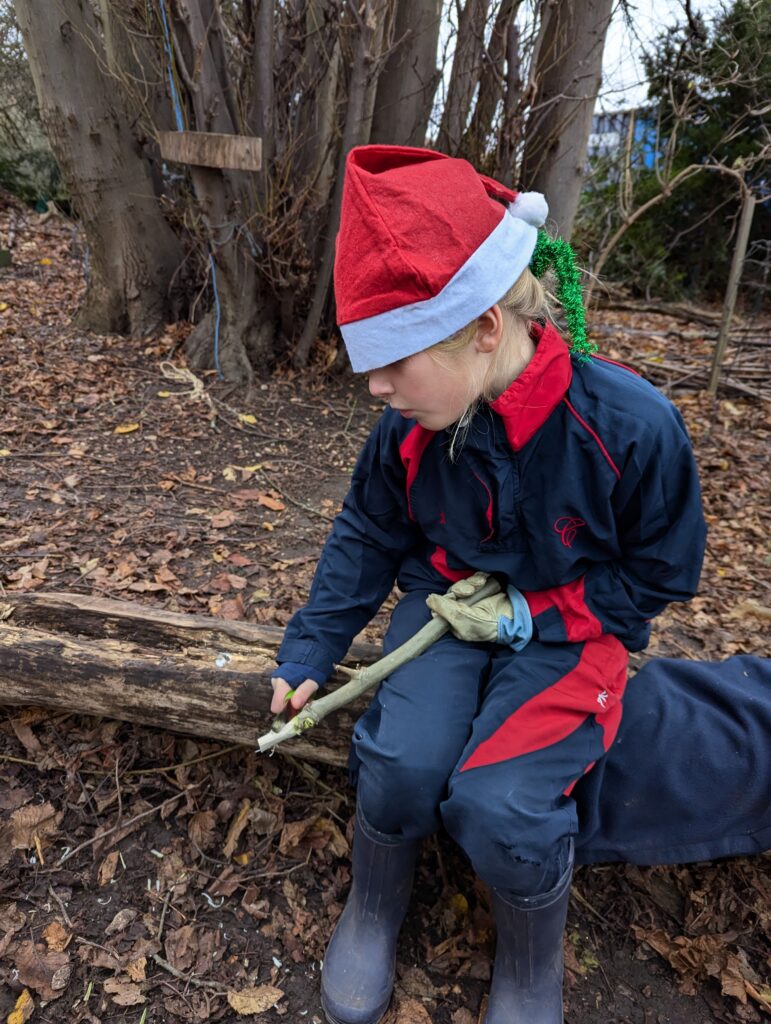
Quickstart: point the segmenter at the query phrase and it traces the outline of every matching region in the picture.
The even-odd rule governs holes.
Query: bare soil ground
[[[347,891],[352,795],[343,772],[145,728],[32,708],[8,710],[0,722],[0,1017],[45,1022],[320,1021],[319,962]],[[3,591],[64,590],[130,599],[167,608],[283,625],[306,594],[320,546],[344,494],[356,453],[378,413],[361,380],[331,381],[320,367],[301,379],[284,369],[263,385],[248,407],[210,376],[186,376],[180,348],[184,326],[139,341],[82,333],[72,322],[82,285],[73,225],[55,218],[46,223],[11,202],[0,204],[0,240],[13,230],[13,266],[0,271],[0,606]],[[763,857],[657,869],[614,866],[577,871],[567,933],[566,1013],[569,1024],[703,1024],[760,1020],[771,1002],[768,974],[769,879]],[[766,654],[768,625],[756,608],[769,605],[768,407],[733,393],[714,403],[702,392],[675,389],[673,396],[688,424],[702,472],[710,541],[700,597],[661,616],[648,654],[717,659],[739,652]],[[488,896],[446,835],[426,843],[409,918],[399,949],[399,984],[388,1024],[475,1024],[483,1020],[493,938]],[[596,318],[605,354],[644,368],[671,356],[707,364],[710,347],[702,325],[671,321],[665,314],[606,311]],[[388,606],[366,631],[368,640],[380,638]]]

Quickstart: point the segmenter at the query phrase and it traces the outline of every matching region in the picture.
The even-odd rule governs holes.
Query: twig
[[[172,889],[169,889],[163,903],[159,924],[156,936],[156,940],[160,943],[166,916],[172,892]]]
[[[153,954],[152,959],[163,969],[178,979],[186,983],[196,987],[209,988],[222,992],[226,992],[227,988],[219,983],[195,979],[186,975],[177,969],[157,954]]]
[[[612,930],[620,930],[615,926],[605,917],[597,911],[585,897],[573,886],[571,890],[571,897],[573,897],[603,924]]]
[[[172,473],[165,473],[163,477],[173,480],[182,485],[188,487],[215,493],[223,496],[227,493],[221,490],[221,489],[191,481],[187,481]]]
[[[202,783],[196,783],[153,807],[136,815],[124,822],[119,823],[106,831],[95,836],[63,854],[57,862],[57,868],[84,849],[109,836],[122,828],[128,827],[138,821],[151,816],[171,803],[177,800],[190,791],[199,787]]]
[[[328,515],[319,511],[312,506],[298,500],[294,498],[274,482],[270,475],[263,470],[257,472],[265,476],[271,488],[275,490],[288,502],[306,512],[316,516],[328,522],[334,522],[334,517]]]
[[[184,768],[215,758],[223,756],[238,749],[243,749],[244,744],[231,744],[221,750],[206,754],[196,758],[168,766],[156,766],[140,769],[133,769],[124,773],[125,777],[157,772],[161,773],[175,771],[180,768]]]
[[[61,899],[56,893],[50,884],[48,888],[49,893],[57,903],[59,906],[66,923],[70,929],[74,930],[74,926]]]

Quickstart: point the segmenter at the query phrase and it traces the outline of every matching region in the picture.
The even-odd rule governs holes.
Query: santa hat
[[[449,337],[499,301],[529,264],[549,208],[539,193],[517,193],[474,170],[469,162],[426,149],[378,145],[352,148],[347,159],[334,273],[338,321],[354,371],[361,372],[380,367],[418,352]]]

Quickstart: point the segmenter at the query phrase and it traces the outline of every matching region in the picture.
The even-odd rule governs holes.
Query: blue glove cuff
[[[512,605],[513,618],[501,616],[498,621],[498,643],[510,645],[516,652],[520,651],[532,640],[533,630],[533,622],[529,607],[523,594],[516,588],[512,586],[507,586],[507,593]]]
[[[292,687],[298,686],[307,679],[310,679],[322,686],[326,681],[326,677],[324,673],[313,667],[299,663],[288,662],[284,662],[277,667],[271,674],[271,679],[278,677],[282,679]]]

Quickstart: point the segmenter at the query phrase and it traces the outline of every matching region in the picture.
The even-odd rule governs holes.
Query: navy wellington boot
[[[499,890],[492,890],[494,912],[497,928],[497,946],[488,1008],[485,1024],[563,1024],[563,941],[573,868],[572,860],[555,887],[547,893],[532,897],[503,896]]]
[[[388,1008],[394,983],[397,937],[409,904],[419,843],[380,833],[369,825],[357,809],[353,845],[351,890],[326,952],[321,977],[322,1008],[330,1024],[378,1024]]]

